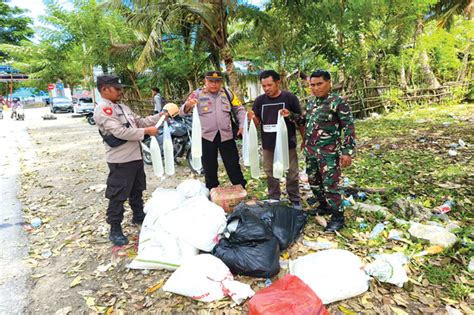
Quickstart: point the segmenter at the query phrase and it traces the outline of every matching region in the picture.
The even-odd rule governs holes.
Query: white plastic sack
[[[258,141],[257,130],[253,120],[251,120],[249,130],[249,155],[250,169],[251,177],[257,180],[260,176],[259,154],[258,147]]]
[[[203,195],[207,197],[209,197],[209,190],[203,183],[196,179],[187,179],[177,186],[176,191],[184,198],[189,198],[193,197],[197,195]]]
[[[163,142],[165,171],[166,175],[174,175],[175,171],[174,160],[174,151],[173,144],[169,127],[167,122],[165,120],[164,124],[163,133]]]
[[[198,255],[199,250],[182,240],[170,234],[159,228],[151,228],[143,226],[140,233],[140,240],[138,254],[128,267],[132,269],[159,269],[176,270],[186,259]]]
[[[457,241],[456,235],[450,232],[442,227],[427,225],[412,222],[408,231],[414,237],[429,241],[433,245],[439,245],[448,248],[455,244]]]
[[[144,211],[147,215],[153,212],[165,212],[170,209],[173,209],[179,206],[184,198],[174,189],[168,189],[158,188],[152,193],[152,197],[145,203],[144,207]]]
[[[249,116],[245,115],[243,127],[242,146],[242,154],[243,162],[244,166],[250,166],[249,147],[249,133],[248,128],[249,126],[248,121],[248,117]]]
[[[205,252],[211,252],[219,240],[220,235],[224,231],[226,224],[226,219],[224,210],[214,203],[210,201],[204,195],[197,195],[184,201],[179,207],[165,215],[159,219],[160,225],[168,232],[173,235],[178,236],[193,246]]]
[[[196,107],[193,111],[192,130],[191,153],[193,169],[198,170],[202,168],[202,163],[201,159],[202,155],[202,133],[200,120],[198,110]]]
[[[273,177],[280,179],[284,177],[285,172],[289,167],[289,157],[288,140],[288,136],[287,127],[284,118],[278,112],[277,125],[276,142],[275,146],[273,165]]]
[[[368,282],[369,278],[362,269],[363,265],[359,257],[348,251],[339,249],[330,249],[311,254],[299,258],[289,263],[290,273],[297,276],[313,289],[314,292],[320,297],[324,304],[330,303],[356,296],[363,293],[368,290]]]
[[[196,300],[204,302],[210,302],[221,299],[227,296],[231,297],[234,302],[238,304],[255,294],[249,285],[233,280],[233,276],[227,267],[221,260],[214,256],[207,254],[203,254],[188,259],[172,274],[163,287],[163,290],[174,293],[190,297]]]
[[[164,172],[163,167],[161,152],[161,150],[157,140],[156,137],[152,136],[151,139],[150,148],[152,161],[153,171],[154,169],[154,174],[159,177],[163,177]]]
[[[364,269],[367,274],[376,278],[380,281],[390,283],[402,287],[404,283],[408,281],[408,277],[403,265],[408,261],[406,257],[400,253],[395,253],[393,254],[383,254],[375,256],[376,260],[373,262],[365,266]]]

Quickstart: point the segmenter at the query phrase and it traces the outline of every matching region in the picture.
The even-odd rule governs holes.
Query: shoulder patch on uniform
[[[103,110],[104,113],[109,116],[112,115],[113,111],[111,107],[104,107]]]

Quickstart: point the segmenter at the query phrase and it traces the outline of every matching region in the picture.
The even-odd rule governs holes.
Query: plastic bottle
[[[42,224],[42,220],[40,218],[36,217],[32,219],[30,224],[31,224],[32,227],[36,229],[40,227]]]
[[[303,245],[315,250],[319,250],[335,248],[335,244],[330,242],[317,242],[305,240],[302,241]]]
[[[381,232],[385,229],[385,224],[383,223],[378,223],[373,229],[369,236],[369,239],[374,239],[379,236]]]

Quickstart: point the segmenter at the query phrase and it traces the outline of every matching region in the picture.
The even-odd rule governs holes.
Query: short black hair
[[[270,77],[272,77],[274,81],[279,81],[281,79],[279,74],[276,71],[272,70],[264,70],[266,71],[262,71],[260,75],[260,82],[263,79]]]
[[[153,87],[152,90],[157,93],[160,93],[160,89],[156,87]]]
[[[310,78],[317,77],[323,77],[324,80],[327,81],[331,80],[331,75],[329,71],[325,70],[316,70],[311,74]]]

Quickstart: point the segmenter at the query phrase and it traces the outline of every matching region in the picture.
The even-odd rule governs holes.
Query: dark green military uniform
[[[310,100],[306,106],[306,112],[305,116],[295,116],[295,121],[300,125],[304,125],[305,129],[305,147],[304,151],[306,158],[306,163],[309,180],[313,193],[320,203],[321,207],[330,209],[334,216],[342,215],[343,209],[341,205],[341,192],[338,187],[341,174],[339,163],[339,159],[341,155],[346,155],[353,156],[355,145],[355,131],[352,114],[349,106],[346,101],[336,94],[331,93],[325,98],[314,98]]]

